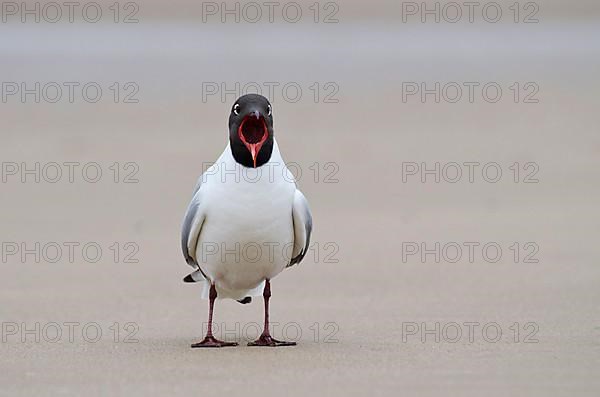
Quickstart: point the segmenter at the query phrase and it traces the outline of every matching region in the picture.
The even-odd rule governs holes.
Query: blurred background
[[[598,212],[600,145],[599,125],[600,3],[592,1],[401,2],[397,1],[215,2],[171,1],[108,2],[3,2],[0,29],[1,82],[0,309],[2,326],[0,395],[81,395],[169,393],[175,395],[342,393],[349,395],[398,393],[477,395],[597,395],[600,385],[595,369],[600,363]],[[208,308],[197,286],[180,283],[188,271],[179,246],[180,226],[195,182],[204,169],[220,155],[227,142],[227,119],[236,97],[256,91],[272,100],[277,142],[312,207],[314,222],[313,246],[302,264],[282,273],[273,283],[272,319],[280,324],[274,336],[297,336],[297,348],[253,350],[244,346],[257,332],[249,325],[262,322],[262,300],[243,306],[231,301],[218,302],[215,314],[221,337],[242,342],[240,348],[205,351],[188,348],[204,331]],[[468,323],[480,324],[471,339],[467,335]]]

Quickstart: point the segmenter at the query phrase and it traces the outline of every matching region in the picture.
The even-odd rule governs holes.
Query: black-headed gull
[[[300,262],[308,251],[312,226],[312,217],[306,198],[297,188],[292,175],[285,166],[274,136],[272,106],[264,96],[249,94],[239,98],[232,107],[229,119],[229,143],[219,158],[200,178],[194,190],[193,197],[186,213],[182,229],[182,250],[187,263],[196,270],[184,278],[184,282],[200,282],[204,285],[203,298],[209,298],[209,319],[206,337],[191,347],[211,347],[234,346],[238,343],[217,340],[212,333],[212,318],[215,298],[231,298],[243,303],[249,303],[252,296],[263,295],[265,314],[264,332],[249,346],[288,346],[296,343],[275,340],[269,334],[269,299],[271,295],[270,280],[286,268]]]

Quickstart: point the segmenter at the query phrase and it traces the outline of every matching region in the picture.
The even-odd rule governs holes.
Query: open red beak
[[[238,130],[239,137],[251,154],[253,161],[254,168],[256,168],[256,160],[262,146],[266,141],[268,137],[268,129],[264,119],[258,111],[253,111],[243,119]]]

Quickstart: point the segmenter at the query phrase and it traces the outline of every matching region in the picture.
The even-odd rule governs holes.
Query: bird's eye
[[[240,107],[239,103],[236,103],[233,108],[233,110],[232,110],[234,114],[239,115]]]
[[[270,104],[268,106],[268,116],[271,116],[272,112],[272,108]]]

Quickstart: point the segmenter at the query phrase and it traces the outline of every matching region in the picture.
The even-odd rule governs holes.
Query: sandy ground
[[[36,103],[11,96],[0,107],[3,173],[0,198],[2,261],[0,268],[0,395],[263,395],[517,395],[594,396],[600,391],[599,254],[598,170],[600,166],[599,102],[600,32],[597,23],[541,22],[537,24],[379,24],[375,21],[332,24],[233,25],[147,22],[138,24],[3,24],[0,28],[2,82],[98,82],[104,95],[96,104],[81,99]],[[202,99],[202,83],[295,82],[304,92],[296,104],[283,99],[279,90],[273,99],[276,135],[285,159],[303,169],[299,184],[311,203],[315,225],[313,248],[304,262],[273,280],[272,316],[275,336],[298,340],[296,348],[246,348],[262,319],[262,300],[243,306],[231,301],[218,302],[216,309],[217,334],[242,345],[222,350],[191,350],[189,344],[201,338],[208,308],[197,287],[180,283],[189,270],[179,251],[179,228],[192,187],[205,162],[214,161],[225,145],[227,116],[235,95]],[[473,102],[402,100],[402,83],[495,82],[503,89],[502,99],[492,104],[477,93]],[[471,184],[464,164],[459,182],[435,181],[430,174],[423,184],[418,175],[402,175],[408,162],[433,168],[436,164],[479,162]],[[113,103],[112,83],[137,83],[139,103]],[[511,84],[535,82],[539,103],[515,103]],[[310,85],[335,82],[337,103],[315,102]],[[499,181],[491,184],[480,175],[482,166],[494,162],[503,170]],[[87,182],[79,171],[90,162],[103,171],[98,183]],[[431,248],[440,242],[440,258],[407,254],[408,247]],[[55,184],[47,182],[54,177],[50,163],[58,163],[64,174]],[[79,164],[70,184],[64,161]],[[94,250],[82,252],[85,244],[102,248],[102,256],[94,263]],[[40,182],[22,170],[34,168],[40,162]],[[503,251],[495,263],[494,251],[481,251],[487,243]],[[462,256],[453,264],[455,245],[462,247]],[[476,244],[471,262],[465,242]],[[71,261],[66,244],[76,244]],[[515,183],[513,163],[521,170]]]

